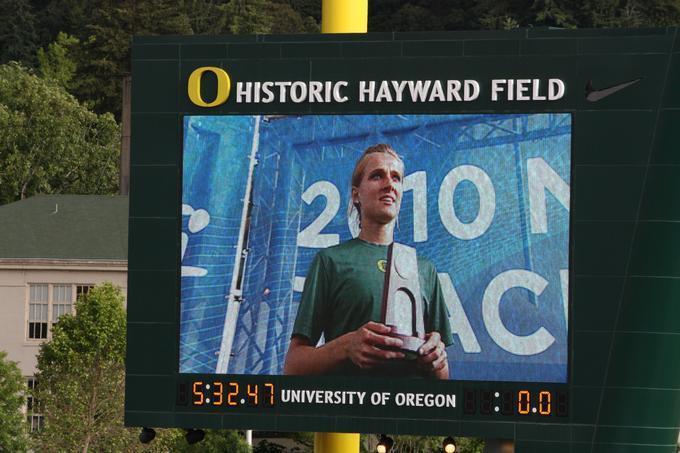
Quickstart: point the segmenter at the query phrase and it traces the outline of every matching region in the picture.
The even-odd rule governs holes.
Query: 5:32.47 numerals
[[[270,407],[275,405],[275,387],[273,383],[253,383],[249,384],[245,383],[215,381],[211,382],[195,381],[192,384],[192,404],[195,406],[229,406],[233,407],[240,406],[268,406]]]

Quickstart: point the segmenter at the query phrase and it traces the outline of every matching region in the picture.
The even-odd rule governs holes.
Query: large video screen
[[[423,377],[460,380],[566,383],[568,379],[569,248],[571,156],[571,114],[543,114],[224,116],[184,116],[183,146],[179,373],[262,375],[305,374],[341,376]],[[420,293],[408,304],[389,294],[387,281],[402,278]],[[386,308],[415,328],[407,334],[386,320]],[[411,256],[408,272],[402,272],[397,256]]]

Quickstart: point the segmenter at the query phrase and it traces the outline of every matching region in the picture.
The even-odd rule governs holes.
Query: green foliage
[[[39,49],[37,54],[38,64],[38,70],[41,77],[45,79],[51,80],[67,89],[71,86],[71,82],[75,74],[77,66],[75,60],[69,55],[74,47],[80,43],[78,39],[60,31],[55,41],[47,46],[47,50],[43,49]]]
[[[569,6],[569,2],[565,0],[535,0],[530,10],[533,16],[531,19],[534,25],[549,26],[568,28],[574,28],[576,23],[573,13]]]
[[[119,128],[111,115],[96,115],[85,108],[61,87],[35,76],[15,62],[0,66],[0,166],[0,205],[40,193],[109,194],[116,193],[118,180]]]
[[[190,28],[194,34],[218,34],[223,32],[227,28],[228,14],[226,5],[221,2],[212,0],[184,0],[183,5],[184,14],[188,17]]]
[[[26,426],[22,408],[26,400],[26,390],[23,378],[20,370],[15,362],[7,360],[7,353],[0,350],[0,451],[15,452],[21,452],[27,450]]]
[[[680,24],[680,0],[584,0],[582,5],[581,26],[596,27],[638,27],[671,26]]]
[[[175,453],[218,453],[222,452],[239,453],[251,453],[251,450],[242,435],[234,430],[205,430],[205,438],[200,442],[193,445],[188,445],[184,437],[184,431],[180,430],[172,430],[178,432],[179,435],[175,438],[174,444],[170,445],[169,450]]]
[[[37,46],[37,36],[35,32],[35,18],[29,0],[0,0],[0,65],[12,61],[19,61],[29,64],[33,63]]]
[[[273,0],[277,3],[281,3],[289,5],[292,9],[296,11],[302,18],[310,17],[318,24],[321,20],[321,10],[322,2],[318,0]]]
[[[54,41],[59,32],[63,32],[76,37],[81,41],[87,38],[87,26],[95,11],[105,6],[104,0],[34,0],[36,17],[38,26],[39,38],[40,47],[42,47]]]
[[[408,3],[403,5],[392,14],[386,21],[384,25],[393,30],[425,31],[428,30],[443,30],[444,27],[439,17],[437,17],[433,11],[423,6]]]
[[[314,441],[314,433],[280,433],[285,438],[293,440],[299,445],[288,447],[276,442],[271,442],[266,439],[264,439],[255,444],[252,450],[252,453],[305,453],[313,451]]]
[[[271,3],[267,0],[231,0],[227,6],[228,8],[229,23],[228,27],[230,32],[234,34],[260,34],[269,33],[272,25],[270,16],[268,9]]]
[[[314,433],[306,432],[301,432],[299,433],[288,433],[288,437],[290,438],[308,450],[313,449],[315,436]]]
[[[290,6],[286,4],[270,2],[268,9],[268,20],[270,23],[270,33],[282,34],[295,33],[316,33],[320,32],[320,28],[315,19],[309,16],[303,17]]]
[[[434,436],[421,436],[399,435],[397,436],[391,436],[394,442],[391,453],[408,453],[437,452],[442,451],[443,441],[446,437]],[[457,450],[462,453],[483,453],[484,447],[484,441],[476,438],[456,438]],[[376,451],[376,447],[379,440],[379,436],[373,435],[362,435],[361,448],[362,453],[371,453]]]
[[[122,103],[122,81],[130,72],[130,45],[132,36],[167,34],[187,35],[192,33],[187,15],[173,2],[165,0],[127,0],[108,4],[96,10],[88,23],[83,25],[89,35],[83,41],[83,53],[78,65],[77,75],[73,91],[78,98],[89,103],[96,112],[110,112],[119,117]]]
[[[477,438],[456,438],[456,442],[458,447],[458,451],[462,453],[483,453],[485,445],[484,440]]]
[[[274,442],[270,442],[265,439],[256,444],[253,449],[253,453],[286,453],[286,448],[279,444]]]
[[[233,34],[295,33],[315,33],[319,31],[319,26],[315,20],[309,16],[304,17],[296,11],[288,4],[284,2],[275,2],[268,0],[231,0],[225,7],[227,15],[227,31]]]
[[[38,357],[37,389],[36,396],[41,402],[45,419],[44,429],[36,438],[36,451],[122,451],[137,443],[137,433],[123,427],[124,387],[124,366],[126,339],[125,330],[126,322],[122,292],[108,282],[90,289],[86,299],[77,300],[75,315],[63,315],[53,327],[51,340],[42,345]]]

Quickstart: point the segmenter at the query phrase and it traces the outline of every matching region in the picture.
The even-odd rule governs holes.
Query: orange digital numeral
[[[203,394],[202,389],[200,389],[203,385],[203,381],[197,381],[193,383],[193,387],[192,387],[194,399],[193,402],[194,405],[202,405],[204,402],[204,398]],[[198,397],[198,399],[195,398]]]
[[[254,393],[251,389],[251,385],[249,383],[247,386],[247,394],[249,398],[253,397],[254,402],[251,403],[254,405],[258,405],[258,391],[259,389],[257,384],[253,384],[254,389]]]
[[[223,404],[223,386],[222,382],[213,382],[214,389],[213,394],[213,405],[218,406],[222,404]]]
[[[274,405],[274,385],[271,383],[265,383],[264,385],[265,387],[269,387],[270,391],[270,398],[269,405],[272,406]]]
[[[551,393],[547,391],[541,391],[539,394],[539,413],[542,415],[551,415]]]
[[[234,390],[228,393],[227,404],[230,406],[234,406],[238,405],[238,402],[234,400],[238,395],[239,387],[238,383],[234,382],[230,382],[228,386]]]
[[[523,390],[518,392],[518,413],[524,415],[529,414],[530,410],[530,391]]]

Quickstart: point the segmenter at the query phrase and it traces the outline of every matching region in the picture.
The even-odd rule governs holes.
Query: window
[[[30,285],[29,304],[29,314],[28,337],[32,339],[43,339],[47,338],[48,315],[48,284],[42,284],[38,285]]]
[[[77,285],[76,288],[76,300],[80,300],[82,296],[84,301],[85,300],[90,289],[93,288],[93,285]]]
[[[93,285],[79,284],[41,284],[29,284],[28,330],[27,335],[28,339],[47,339],[49,334],[50,325],[56,324],[62,315],[73,313],[75,302],[81,297],[85,298]]]
[[[26,412],[28,425],[31,432],[38,432],[42,430],[44,420],[44,416],[41,414],[42,410],[39,402],[34,398],[34,393],[37,383],[36,379],[30,376],[27,380],[28,393],[27,396],[27,410]]]
[[[56,323],[61,315],[72,312],[72,285],[53,285],[53,296],[52,319],[52,323]]]

